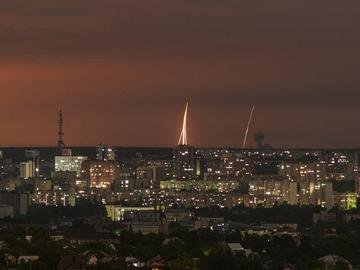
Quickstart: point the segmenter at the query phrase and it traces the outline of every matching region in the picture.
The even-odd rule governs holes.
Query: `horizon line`
[[[192,146],[196,149],[229,149],[233,150],[256,151],[274,151],[291,150],[295,151],[306,150],[360,150],[360,146],[348,147],[292,147],[264,148],[245,148],[233,146],[198,146],[200,147]],[[65,147],[67,148],[94,148],[98,145],[106,145],[110,147],[123,148],[157,148],[159,149],[164,148],[169,149],[173,149],[177,147],[177,145],[172,146],[157,146],[159,145],[151,146],[147,146],[141,145],[137,146],[133,145],[122,145],[100,144],[96,144],[92,145],[75,145]],[[52,148],[56,149],[58,147],[55,145],[50,145],[52,146],[47,145],[43,146],[35,145],[31,146],[31,145],[26,146],[25,144],[20,146],[0,146],[0,150],[4,149],[15,148]]]

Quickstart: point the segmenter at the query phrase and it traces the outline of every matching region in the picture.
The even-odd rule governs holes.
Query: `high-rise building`
[[[345,210],[349,210],[357,207],[357,197],[355,192],[334,192],[334,205],[335,205],[339,208]]]
[[[173,175],[173,163],[169,160],[151,160],[153,161],[148,161],[147,165],[151,172],[150,183],[151,188],[158,189],[160,188],[160,181],[168,180],[172,179]]]
[[[114,148],[104,145],[101,144],[96,146],[96,154],[97,160],[102,161],[115,161],[116,157],[116,153]]]
[[[333,186],[332,182],[326,182],[321,185],[321,190],[320,188],[321,194],[321,205],[326,208],[329,209],[333,208],[334,206],[334,201]]]
[[[55,159],[55,172],[74,172],[75,175],[76,173],[76,177],[80,177],[81,175],[82,163],[87,160],[87,157],[83,156],[56,156]]]
[[[357,174],[355,177],[355,192],[359,198],[360,196],[360,174]]]
[[[296,205],[298,204],[297,189],[297,183],[295,182],[290,182],[289,185],[289,195],[288,204],[292,205]]]
[[[119,178],[120,168],[116,162],[106,161],[85,161],[82,166],[82,176],[89,181],[91,188],[108,188],[110,189],[115,179]]]
[[[20,165],[20,177],[24,179],[26,179],[33,178],[35,175],[34,165],[33,161],[29,161],[25,162],[21,162]]]
[[[159,189],[161,181],[169,180],[173,179],[173,164],[172,160],[149,160],[140,166],[137,166],[134,170],[134,178],[133,185],[129,185],[136,189]]]
[[[25,150],[25,157],[27,161],[32,161],[34,176],[37,177],[39,176],[40,168],[40,151],[38,150]]]
[[[193,147],[186,145],[178,145],[174,150],[174,178],[178,180],[195,180],[196,178],[195,150]]]
[[[334,206],[333,189],[333,185],[331,181],[326,182],[314,181],[304,181],[300,183],[300,205],[319,205],[328,209],[330,209]]]
[[[6,159],[2,158],[2,160],[0,157],[0,176],[4,178],[8,177],[10,175],[8,174],[13,175],[15,171],[17,171],[14,164],[13,163],[11,159]]]
[[[187,102],[186,105],[184,116],[182,129],[178,145],[174,150],[174,178],[178,180],[196,180],[196,154],[194,148],[188,144],[187,133],[187,122],[188,108],[189,104]]]

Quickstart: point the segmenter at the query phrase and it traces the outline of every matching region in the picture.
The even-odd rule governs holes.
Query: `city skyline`
[[[106,0],[0,0],[0,269],[119,270],[239,270],[301,270],[360,269],[360,124],[360,75],[360,9],[359,0],[285,0],[269,1],[235,0]]]
[[[18,0],[0,2],[0,35],[3,41],[1,53],[0,76],[1,110],[0,119],[3,129],[0,142],[2,146],[54,146],[57,138],[57,110],[62,107],[66,117],[65,138],[67,145],[95,145],[101,142],[113,145],[138,146],[160,146],[171,147],[176,146],[184,102],[189,98],[191,105],[188,133],[192,145],[200,147],[241,147],[251,106],[256,104],[256,110],[247,145],[254,148],[253,133],[262,130],[268,143],[277,148],[360,148],[358,120],[360,113],[357,102],[360,98],[358,69],[360,37],[356,33],[360,20],[356,1],[341,2],[337,1],[297,2],[281,0],[274,3],[260,3],[232,1],[183,2],[149,1],[140,6],[132,1],[111,1],[100,7],[96,1],[40,1],[31,4]]]

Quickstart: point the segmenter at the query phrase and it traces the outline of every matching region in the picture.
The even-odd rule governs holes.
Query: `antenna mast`
[[[64,138],[63,123],[64,125],[63,112],[61,109],[59,112],[59,118],[58,123],[59,127],[58,136],[58,148],[60,155],[65,147]]]

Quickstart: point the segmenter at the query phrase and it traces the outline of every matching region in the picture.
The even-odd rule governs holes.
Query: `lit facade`
[[[98,161],[115,161],[116,157],[116,152],[114,148],[104,145],[97,145],[96,148],[96,157]]]
[[[195,154],[195,150],[192,146],[184,145],[178,145],[174,150],[174,178],[178,180],[192,180],[196,179],[196,169]]]
[[[55,159],[55,172],[75,172],[77,177],[80,177],[82,172],[82,166],[83,162],[87,160],[87,157],[83,156],[56,156]]]
[[[34,177],[35,175],[35,165],[33,161],[29,161],[25,162],[21,162],[20,165],[20,177],[24,179],[28,179]]]
[[[120,170],[118,163],[107,161],[84,161],[82,168],[83,178],[88,179],[90,184],[90,188],[103,188],[110,189],[115,179],[119,178]]]

